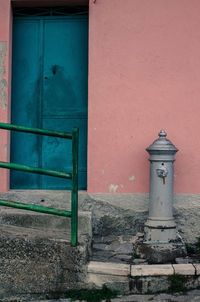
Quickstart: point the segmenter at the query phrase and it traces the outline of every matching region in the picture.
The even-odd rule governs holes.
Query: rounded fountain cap
[[[157,139],[146,149],[149,154],[171,154],[171,155],[175,154],[178,150],[172,142],[166,138],[167,136],[167,134],[165,130],[160,130],[159,135],[158,133],[159,138]]]
[[[160,132],[158,134],[159,137],[166,137],[167,136],[167,132],[166,134],[165,130],[160,130]]]

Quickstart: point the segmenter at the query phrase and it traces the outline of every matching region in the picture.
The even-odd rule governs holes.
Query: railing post
[[[74,128],[72,132],[72,184],[71,203],[71,245],[73,246],[77,246],[78,240],[78,146],[79,134],[79,130],[78,128]]]
[[[0,167],[8,169],[12,169],[26,172],[40,174],[69,179],[72,179],[71,204],[71,211],[61,211],[57,209],[45,207],[32,206],[18,202],[18,203],[2,200],[0,200],[0,205],[27,210],[51,214],[68,217],[71,217],[71,246],[77,246],[78,242],[78,157],[79,135],[79,129],[75,127],[71,133],[61,132],[44,129],[32,128],[16,125],[4,123],[0,123],[0,129],[10,130],[35,134],[64,138],[68,139],[72,139],[72,173],[66,173],[58,171],[50,170],[22,165],[14,163],[2,162],[0,160]]]

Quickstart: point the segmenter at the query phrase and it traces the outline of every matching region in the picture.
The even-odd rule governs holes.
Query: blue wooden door
[[[54,130],[71,131],[73,127],[78,127],[80,131],[79,162],[79,189],[86,189],[87,143],[87,104],[88,52],[88,24],[86,16],[67,16],[65,17],[41,17],[15,18],[13,29],[13,66],[12,70],[13,74],[12,83],[12,123],[33,127],[45,128]],[[59,170],[64,171],[71,169],[71,142],[63,139],[37,136],[20,133],[13,133],[11,137],[11,161],[13,162]],[[22,172],[11,171],[11,188],[20,189],[63,189],[70,188],[70,181],[50,177],[31,174],[27,174]]]

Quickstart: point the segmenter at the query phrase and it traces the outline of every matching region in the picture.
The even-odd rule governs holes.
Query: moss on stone
[[[197,236],[196,241],[195,243],[185,243],[186,248],[188,255],[199,255],[200,253],[200,237],[198,237]]]
[[[111,298],[115,298],[118,294],[119,293],[115,290],[112,290],[108,288],[104,285],[102,288],[103,289],[89,289],[73,290],[69,290],[66,294],[66,298],[71,298],[72,300],[73,301],[78,300],[82,301],[83,300],[89,302],[99,302],[103,300],[105,300],[109,302]]]
[[[168,279],[170,283],[169,291],[172,292],[183,292],[187,290],[186,286],[185,288],[185,284],[187,280],[187,278],[185,276],[177,274],[175,274],[170,276],[169,275]]]

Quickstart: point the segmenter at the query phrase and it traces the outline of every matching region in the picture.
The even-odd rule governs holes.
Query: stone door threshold
[[[117,263],[105,262],[91,261],[88,265],[88,273],[91,274],[109,275],[116,276],[129,276],[133,277],[150,276],[167,276],[176,274],[180,275],[191,276],[200,276],[200,264],[158,264],[152,265],[136,265]]]

